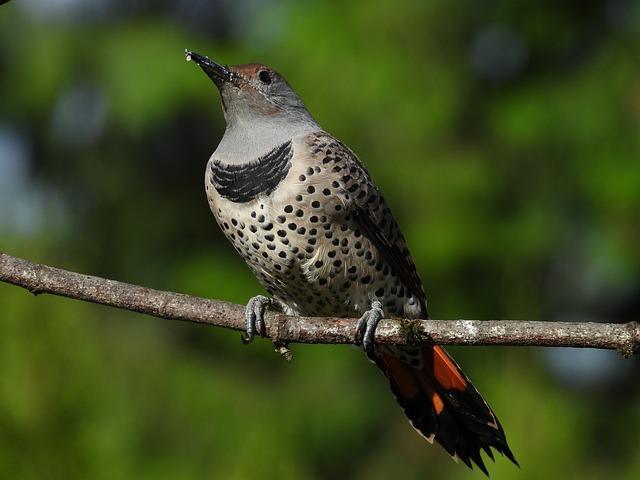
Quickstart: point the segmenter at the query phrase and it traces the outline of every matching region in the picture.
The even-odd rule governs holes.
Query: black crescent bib
[[[243,165],[226,164],[216,160],[210,164],[211,172],[211,183],[222,197],[236,203],[246,203],[261,195],[267,195],[274,191],[287,174],[291,166],[292,148],[291,142],[286,142],[254,161]]]

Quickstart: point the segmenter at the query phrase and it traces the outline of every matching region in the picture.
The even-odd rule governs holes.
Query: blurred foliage
[[[637,2],[618,0],[578,2],[356,1],[67,1],[22,0],[0,6],[0,249],[34,260],[146,285],[241,302],[262,290],[216,228],[201,188],[204,165],[225,128],[214,87],[182,54],[187,47],[227,63],[263,62],[274,66],[290,80],[321,124],[360,154],[398,216],[424,280],[434,318],[511,318],[625,321],[634,318],[640,306],[640,9]],[[294,362],[286,365],[263,340],[242,348],[237,334],[158,320],[58,298],[33,298],[12,286],[0,285],[0,477],[5,478],[409,478],[478,478],[411,431],[382,378],[355,348],[296,346]],[[492,478],[639,478],[640,400],[637,360],[620,360],[612,353],[549,355],[542,349],[456,348],[454,352],[500,417],[522,470],[500,459],[491,468]]]

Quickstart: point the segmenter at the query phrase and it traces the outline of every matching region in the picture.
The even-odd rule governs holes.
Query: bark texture
[[[0,252],[0,280],[26,289],[35,295],[47,293],[137,312],[160,318],[194,322],[241,331],[245,330],[244,306],[231,303],[149,288],[64,270],[18,258]],[[439,344],[579,347],[615,349],[627,357],[637,353],[640,348],[640,325],[634,321],[625,324],[603,323],[553,322],[520,320],[407,320],[391,319],[382,321],[377,329],[376,342],[396,344]],[[266,319],[266,331],[261,334],[269,338],[284,352],[288,343],[311,343],[346,344],[354,342],[357,319],[336,318],[293,317],[269,312]]]

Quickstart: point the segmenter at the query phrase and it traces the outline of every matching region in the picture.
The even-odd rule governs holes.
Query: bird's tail
[[[404,410],[413,427],[431,443],[435,439],[454,459],[458,458],[471,468],[473,462],[487,475],[487,471],[479,451],[483,450],[493,460],[491,446],[518,465],[507,443],[504,431],[495,415],[476,389],[449,354],[441,346],[407,347],[383,346],[376,353],[375,362],[388,378],[392,389],[398,402]]]

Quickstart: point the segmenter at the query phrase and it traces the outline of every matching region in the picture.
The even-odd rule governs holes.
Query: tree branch
[[[142,313],[161,318],[199,323],[242,331],[245,329],[244,307],[232,303],[153,289],[68,271],[36,263],[0,252],[0,281],[22,287],[34,294],[47,293]],[[377,343],[406,344],[412,343],[435,344],[582,347],[616,349],[626,356],[630,356],[640,350],[640,326],[636,321],[623,324],[526,321],[431,320],[427,321],[415,320],[408,321],[386,320],[380,323],[376,336]],[[266,335],[279,346],[289,343],[318,343],[341,344],[353,343],[357,319],[294,317],[270,313],[266,317]]]

